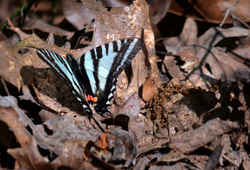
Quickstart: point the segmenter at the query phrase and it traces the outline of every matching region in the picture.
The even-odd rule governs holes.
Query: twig
[[[20,39],[23,40],[29,37],[29,35],[21,31],[18,27],[14,26],[14,25],[9,17],[7,20],[9,26],[9,30],[10,29],[17,33]]]
[[[224,24],[229,15],[232,8],[239,3],[240,0],[236,0],[231,6],[232,7],[227,8],[225,15],[222,21],[219,26],[222,27]]]

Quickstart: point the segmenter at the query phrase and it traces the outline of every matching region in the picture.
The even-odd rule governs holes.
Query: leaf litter
[[[46,4],[32,8],[30,13],[25,19],[25,26],[16,26],[17,22],[9,20],[9,27],[4,29],[13,32],[0,42],[0,76],[1,80],[0,91],[0,105],[1,121],[10,129],[16,138],[9,141],[2,141],[1,147],[16,143],[14,147],[6,147],[5,152],[10,155],[14,163],[7,166],[0,162],[1,167],[16,169],[58,169],[65,167],[72,169],[108,169],[130,168],[135,169],[174,169],[218,169],[222,167],[249,169],[248,135],[249,131],[249,76],[249,30],[243,26],[233,26],[226,28],[213,26],[198,36],[199,27],[194,19],[188,17],[185,22],[181,33],[177,37],[155,38],[156,32],[163,28],[155,28],[156,24],[162,21],[168,7],[167,2],[161,7],[153,3],[149,5],[145,0],[136,0],[129,4],[118,3],[118,7],[111,1],[105,2],[84,0],[80,2],[72,1],[62,2],[61,12],[51,21],[47,14],[38,19],[36,11],[51,9],[50,5]],[[72,95],[69,87],[43,62],[39,59],[34,50],[26,47],[31,46],[52,50],[63,56],[70,52],[77,59],[85,52],[96,46],[115,40],[130,37],[139,37],[143,27],[147,56],[144,51],[139,52],[133,61],[130,72],[131,81],[126,70],[118,78],[117,89],[111,110],[113,117],[100,119],[105,131],[101,131],[95,123],[89,119]],[[161,45],[165,51],[162,56],[158,55],[157,45]],[[152,16],[152,10],[162,8],[158,16]],[[103,4],[110,4],[106,8]]]

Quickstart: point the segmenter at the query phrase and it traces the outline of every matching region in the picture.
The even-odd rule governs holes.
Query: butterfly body
[[[67,54],[66,57],[63,57],[55,53],[55,52],[44,49],[37,49],[37,53],[39,57],[45,61],[71,88],[74,95],[77,99],[82,105],[87,112],[91,112],[90,105],[93,105],[97,113],[101,114],[101,115],[108,111],[108,106],[110,105],[110,101],[113,97],[113,94],[116,89],[116,84],[117,78],[124,68],[130,64],[132,60],[141,48],[142,44],[142,40],[138,38],[127,38],[129,39],[118,40],[102,45],[92,49],[81,56],[77,62],[71,55]]]

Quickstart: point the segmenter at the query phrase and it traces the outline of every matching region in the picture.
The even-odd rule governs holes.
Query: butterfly
[[[71,54],[68,54],[64,57],[59,55],[53,51],[41,48],[38,48],[36,52],[40,58],[48,64],[71,88],[73,94],[80,103],[85,111],[91,113],[92,111],[90,106],[92,106],[98,114],[103,115],[108,112],[108,107],[111,105],[110,102],[113,97],[116,87],[117,78],[124,69],[126,67],[131,63],[131,61],[142,47],[143,43],[142,39],[138,38],[129,38],[125,39],[117,40],[94,48],[84,54],[76,61]]]

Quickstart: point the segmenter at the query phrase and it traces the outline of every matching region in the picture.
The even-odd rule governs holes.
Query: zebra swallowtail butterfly
[[[94,107],[96,112],[102,115],[106,112],[108,112],[107,108],[110,104],[110,100],[113,98],[113,94],[116,89],[116,84],[117,78],[124,68],[129,65],[131,61],[142,47],[143,43],[142,39],[136,38],[129,38],[127,39],[117,40],[97,47],[92,49],[84,54],[76,61],[72,55],[67,54],[65,58],[52,51],[44,49],[37,49],[37,53],[39,57],[47,63],[71,88],[73,94],[87,112],[91,113],[90,104]]]

